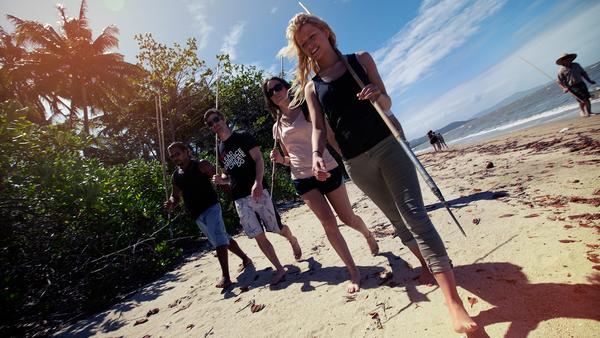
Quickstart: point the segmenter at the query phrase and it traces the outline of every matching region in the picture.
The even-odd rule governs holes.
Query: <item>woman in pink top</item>
[[[291,87],[284,79],[273,77],[264,82],[263,91],[267,105],[274,116],[280,115],[279,124],[275,124],[273,128],[274,135],[279,141],[283,155],[277,150],[271,151],[271,160],[291,167],[291,174],[295,188],[303,200],[315,214],[323,226],[329,241],[346,266],[350,274],[350,284],[346,287],[349,293],[359,292],[360,273],[353,260],[345,240],[339,231],[336,218],[327,201],[332,205],[341,221],[362,234],[366,239],[372,255],[378,254],[378,245],[373,235],[367,228],[361,218],[353,212],[343,180],[342,172],[336,161],[326,149],[322,156],[327,163],[328,172],[313,173],[312,168],[311,136],[312,132],[311,122],[307,121],[308,111],[304,113],[302,108],[288,108],[290,100],[286,92]]]

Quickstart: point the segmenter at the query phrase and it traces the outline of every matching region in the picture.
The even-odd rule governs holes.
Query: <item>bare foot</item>
[[[242,272],[248,267],[253,265],[253,263],[251,259],[249,258],[247,258],[242,261],[242,262],[238,267],[238,268],[237,272],[241,273]]]
[[[302,256],[302,252],[297,239],[295,236],[292,236],[292,239],[289,241],[292,247],[295,260],[298,261],[300,260]]]
[[[454,330],[458,333],[468,333],[476,331],[478,327],[477,323],[469,316],[464,307],[461,303],[451,303],[448,307],[452,320]]]
[[[232,283],[232,281],[228,278],[222,277],[215,285],[216,288],[225,288],[229,287]]]
[[[421,268],[421,273],[418,279],[419,284],[422,285],[431,286],[435,285],[435,280],[433,276],[426,266]]]
[[[379,253],[379,247],[377,242],[372,232],[369,232],[369,235],[364,237],[366,238],[366,239],[372,255],[375,256]]]
[[[354,270],[356,271],[350,273],[350,282],[347,286],[347,293],[349,294],[353,294],[359,291],[360,291],[360,285],[361,277],[360,273],[358,269]]]
[[[353,294],[361,290],[360,289],[359,283],[358,283],[351,281],[347,286],[347,293],[349,294]]]
[[[287,272],[283,267],[281,270],[277,270],[275,274],[271,280],[270,285],[273,286],[274,286],[283,280]]]

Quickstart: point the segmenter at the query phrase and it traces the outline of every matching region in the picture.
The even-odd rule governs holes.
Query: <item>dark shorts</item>
[[[570,86],[569,85],[569,90],[576,96],[581,100],[585,101],[586,100],[590,99],[591,96],[589,92],[586,84],[582,82],[580,82]]]
[[[343,181],[342,172],[340,166],[338,166],[328,172],[332,175],[325,181],[319,181],[313,176],[308,178],[300,179],[294,179],[293,183],[298,194],[302,195],[314,189],[318,189],[321,194],[326,194],[333,191],[339,187],[340,187]]]

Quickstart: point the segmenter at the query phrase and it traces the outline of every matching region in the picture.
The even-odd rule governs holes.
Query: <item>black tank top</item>
[[[218,197],[211,183],[209,176],[199,170],[199,162],[196,160],[191,160],[187,168],[183,169],[177,168],[173,174],[173,184],[181,189],[185,206],[192,216],[195,219],[208,208],[218,202]]]
[[[368,100],[358,100],[356,94],[360,92],[360,88],[348,70],[339,78],[330,82],[325,82],[317,75],[312,79],[315,85],[315,90],[323,111],[331,127],[335,134],[335,138],[340,147],[344,159],[348,160],[368,150],[391,134],[385,123],[376,110]],[[349,54],[347,58],[351,66],[365,85],[370,83],[366,74],[355,54]]]

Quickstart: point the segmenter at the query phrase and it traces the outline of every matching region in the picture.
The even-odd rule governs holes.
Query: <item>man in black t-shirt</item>
[[[208,161],[191,159],[189,150],[186,144],[179,142],[169,144],[168,151],[170,159],[178,166],[172,175],[173,193],[165,203],[165,207],[170,210],[179,203],[182,196],[186,208],[193,218],[201,231],[206,235],[210,243],[215,247],[222,271],[222,279],[215,285],[219,288],[225,288],[232,284],[228,268],[228,249],[242,259],[241,270],[252,264],[251,260],[239,247],[236,241],[228,235],[225,229],[217,194],[210,181],[215,172],[214,168]]]
[[[247,236],[256,239],[260,249],[275,267],[277,271],[271,281],[271,285],[275,285],[282,280],[286,272],[279,260],[271,243],[266,236],[264,230],[277,233],[285,237],[291,244],[296,261],[301,258],[301,250],[297,240],[288,227],[280,222],[269,193],[264,187],[264,164],[261,152],[254,138],[246,132],[232,132],[227,124],[223,115],[217,109],[211,109],[206,112],[204,116],[207,126],[216,133],[221,141],[219,149],[219,161],[224,170],[224,175],[213,175],[213,181],[218,184],[230,184],[237,212],[240,218],[240,222]]]

